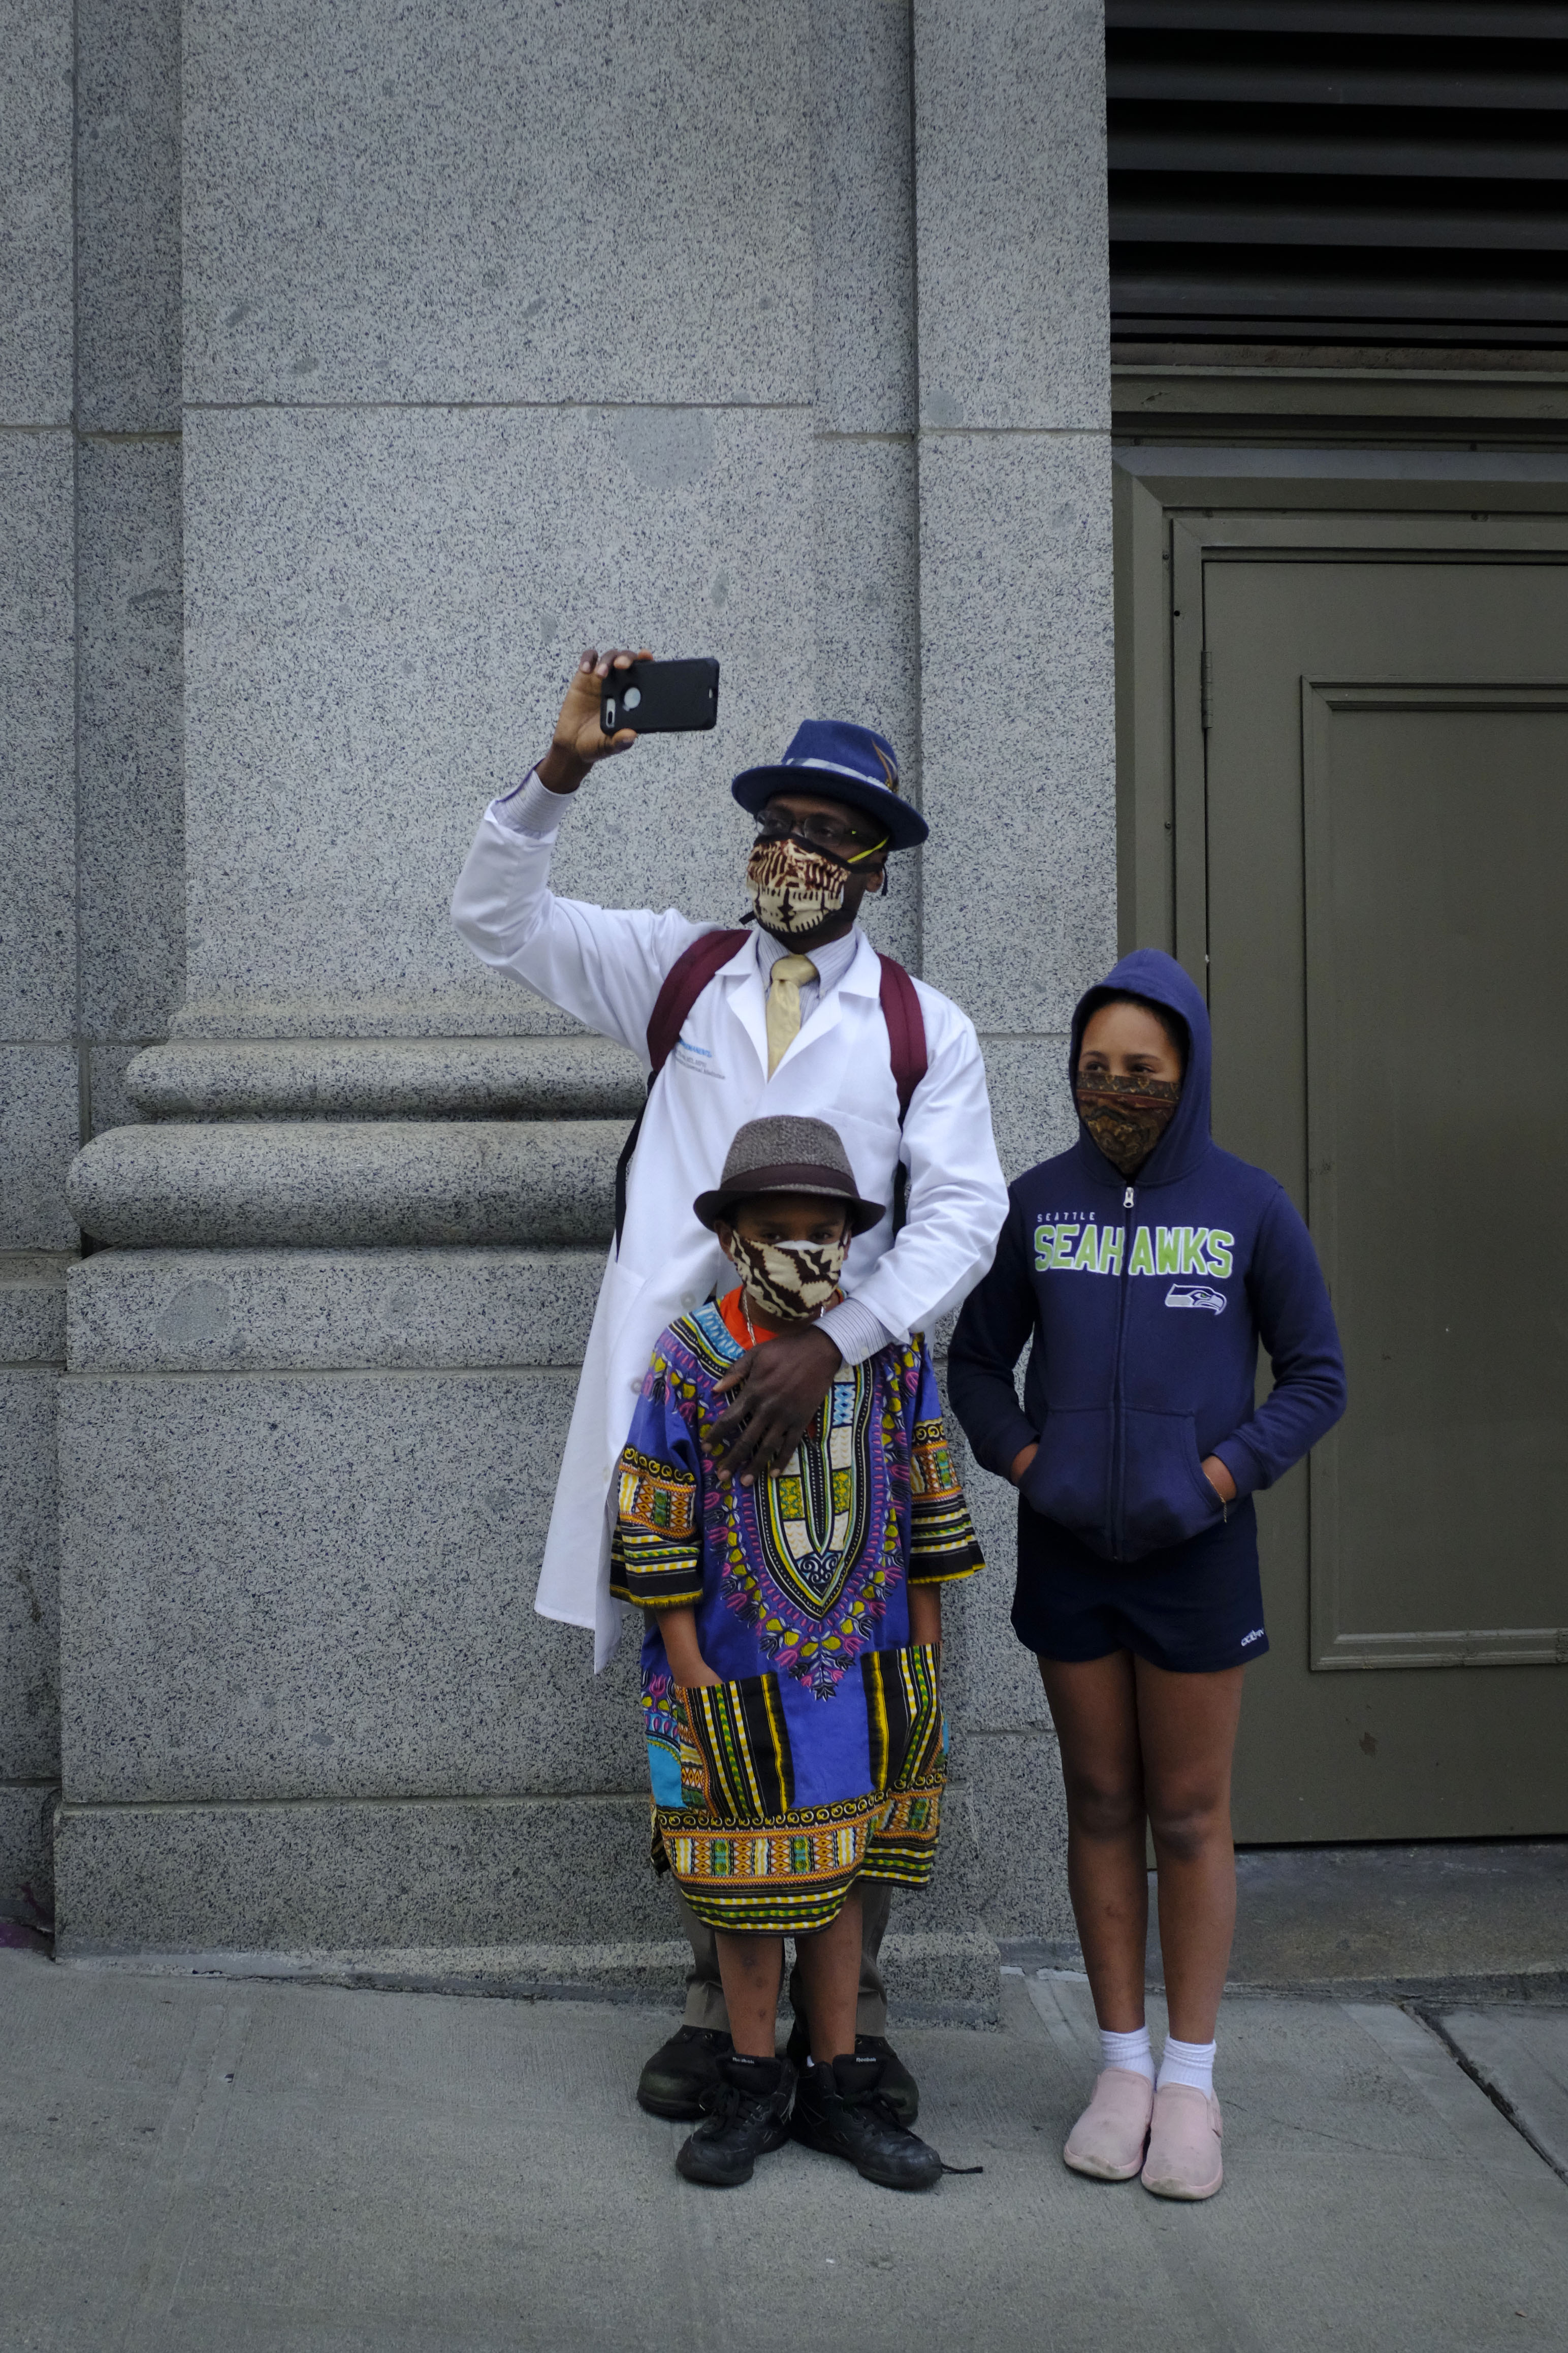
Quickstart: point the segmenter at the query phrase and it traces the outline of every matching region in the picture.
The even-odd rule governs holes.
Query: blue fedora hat
[[[919,811],[900,797],[897,758],[888,740],[868,728],[839,721],[810,720],[800,724],[780,764],[751,768],[733,777],[732,796],[747,810],[756,815],[774,795],[790,790],[807,792],[847,804],[870,816],[890,837],[894,849],[911,849],[926,839],[930,829]]]

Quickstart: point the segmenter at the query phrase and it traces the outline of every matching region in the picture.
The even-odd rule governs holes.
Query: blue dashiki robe
[[[706,1433],[727,1406],[714,1388],[746,1353],[722,1310],[711,1302],[663,1332],[645,1378],[620,1467],[611,1591],[648,1610],[642,1656],[642,1691],[652,1788],[654,1862],[672,1871],[693,1908],[710,1926],[743,1933],[810,1933],[829,1925],[858,1875],[920,1886],[930,1877],[937,1841],[945,1746],[934,1649],[910,1644],[908,1584],[966,1577],[984,1566],[966,1504],[952,1468],[935,1378],[922,1343],[894,1344],[836,1377],[816,1421],[787,1466],[749,1489],[718,1482]],[[687,1691],[674,1684],[654,1609],[691,1606],[700,1651],[722,1683]]]

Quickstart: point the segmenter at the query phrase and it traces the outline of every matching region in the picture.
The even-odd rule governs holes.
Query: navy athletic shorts
[[[1250,1497],[1230,1511],[1228,1518],[1179,1545],[1152,1552],[1131,1564],[1111,1562],[1092,1552],[1069,1532],[1039,1514],[1019,1497],[1017,1579],[1011,1621],[1021,1642],[1042,1658],[1069,1662],[1094,1660],[1124,1649],[1169,1672],[1213,1672],[1251,1662],[1268,1650],[1262,1607],[1255,1510]]]

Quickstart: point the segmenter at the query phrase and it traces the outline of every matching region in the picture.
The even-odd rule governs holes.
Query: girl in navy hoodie
[[[1310,1237],[1279,1183],[1210,1141],[1210,1027],[1202,994],[1172,957],[1144,949],[1124,958],[1075,1010],[1068,1066],[1081,1127],[1077,1145],[1016,1181],[993,1268],[965,1304],[950,1353],[950,1399],[980,1462],[1020,1489],[1015,1631],[1037,1654],[1060,1744],[1069,1822],[1068,1883],[1103,2042],[1103,2070],[1063,2152],[1073,2169],[1185,2200],[1209,2197],[1221,2186],[1220,2112],[1212,2090],[1215,2021],[1233,1935],[1236,1894],[1228,1789],[1245,1665],[1266,1651],[1252,1492],[1275,1482],[1333,1425],[1344,1409],[1343,1359]],[[1144,2016],[1145,1820],[1154,1840],[1170,2028],[1157,2079]],[[1261,1407],[1253,1403],[1258,1339],[1268,1352],[1275,1386]],[[1021,1408],[1013,1368],[1033,1339]]]

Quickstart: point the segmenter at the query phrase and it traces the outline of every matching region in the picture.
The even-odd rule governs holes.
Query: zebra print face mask
[[[778,1323],[793,1323],[810,1318],[826,1307],[836,1294],[849,1246],[849,1237],[827,1245],[794,1241],[755,1243],[732,1229],[730,1248],[733,1263],[751,1299]]]
[[[778,939],[810,933],[842,910],[849,871],[846,863],[825,852],[809,848],[795,837],[759,840],[753,848],[747,869],[747,881],[757,918],[766,931]]]

